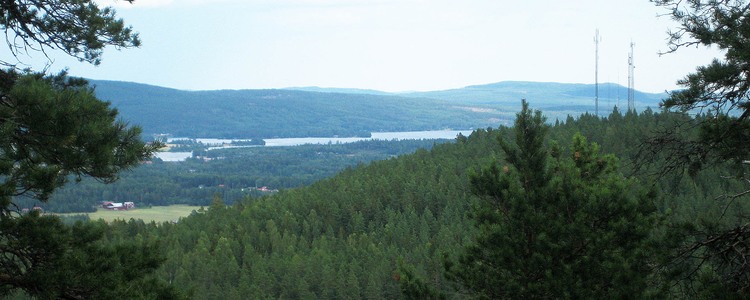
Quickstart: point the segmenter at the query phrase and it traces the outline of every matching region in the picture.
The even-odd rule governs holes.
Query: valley
[[[387,141],[420,140],[451,140],[456,138],[460,134],[467,136],[471,134],[471,130],[439,130],[434,131],[383,132],[372,132],[369,137],[352,137],[348,138],[332,137],[328,138],[322,137],[280,138],[263,139],[263,145],[236,145],[238,141],[239,143],[247,140],[238,139],[196,138],[198,139],[180,138],[171,138],[167,139],[168,147],[170,141],[176,140],[177,141],[194,143],[196,148],[202,148],[207,151],[237,148],[260,147],[288,147],[308,145],[339,144],[343,144],[364,141]],[[176,152],[171,149],[169,151],[156,153],[155,157],[162,160],[171,162],[182,161],[192,156],[193,152]],[[176,149],[181,150],[178,144]]]
[[[238,298],[250,294],[263,298],[400,298],[404,281],[418,280],[437,292],[449,294],[457,293],[451,280],[445,277],[443,267],[444,260],[458,261],[464,248],[473,245],[475,238],[482,233],[471,216],[482,199],[474,190],[472,178],[494,165],[498,173],[516,177],[516,171],[501,171],[509,160],[497,141],[513,141],[513,128],[502,127],[476,130],[453,141],[406,149],[402,154],[342,168],[302,186],[259,197],[223,194],[217,189],[203,197],[211,199],[205,210],[175,223],[149,224],[113,221],[113,240],[127,240],[139,235],[144,239],[166,239],[167,260],[156,276],[193,290],[192,297],[203,299]],[[729,226],[750,208],[746,202],[725,203],[713,200],[725,189],[742,190],[743,182],[719,179],[720,170],[705,170],[693,179],[676,174],[653,177],[661,165],[646,165],[636,172],[639,148],[647,134],[655,132],[664,124],[688,122],[691,117],[684,114],[660,114],[647,110],[642,113],[610,114],[606,119],[585,115],[551,126],[545,142],[551,149],[549,155],[572,161],[595,152],[576,152],[572,137],[579,133],[598,146],[604,157],[592,160],[593,165],[618,162],[619,168],[607,169],[619,175],[612,180],[629,188],[617,193],[618,197],[641,196],[651,213],[668,213],[669,222],[684,222],[700,218],[719,220],[716,226]],[[364,150],[400,148],[420,141],[363,141],[351,144],[286,147],[268,147],[264,150],[284,150],[291,157],[303,155],[301,151],[309,147],[309,158],[323,156],[320,166],[328,165],[335,153],[344,154],[348,146]],[[259,158],[244,162],[234,161],[216,165],[223,172],[264,164]],[[649,250],[639,261],[657,264],[670,247]],[[540,222],[553,222],[568,217],[565,213],[534,219]],[[595,191],[596,185],[585,185],[573,191]],[[723,218],[715,219],[727,206],[733,207]],[[658,288],[661,281],[656,281],[643,289]],[[610,203],[605,196],[600,203],[609,208]],[[654,273],[666,282],[668,274]],[[635,229],[628,229],[625,234],[632,237]],[[644,275],[628,273],[636,280]],[[622,174],[634,174],[625,180]],[[544,226],[553,232],[556,226]],[[271,165],[288,165],[287,161]]]
[[[568,1],[502,3],[495,1],[113,1],[3,0],[0,24],[7,39],[0,72],[0,299],[61,299],[741,299],[750,299],[750,2],[742,1],[661,0],[644,2]],[[627,88],[620,83],[628,38]]]

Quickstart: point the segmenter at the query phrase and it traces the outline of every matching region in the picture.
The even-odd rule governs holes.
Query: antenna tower
[[[598,110],[599,94],[598,71],[599,51],[599,43],[601,40],[598,29],[596,29],[594,40],[595,44],[595,113],[597,117],[599,114]]]
[[[629,64],[628,73],[628,111],[635,111],[634,100],[635,96],[634,79],[634,68],[635,70],[633,49],[635,44],[631,40],[630,46],[630,50],[628,58],[628,66]]]

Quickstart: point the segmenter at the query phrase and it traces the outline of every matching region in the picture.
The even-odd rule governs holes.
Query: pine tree
[[[709,64],[697,67],[695,71],[676,82],[683,88],[670,94],[661,104],[667,109],[702,114],[687,122],[673,126],[648,141],[640,158],[643,162],[658,162],[663,158],[667,161],[658,166],[675,176],[685,171],[694,177],[697,173],[710,169],[719,169],[724,173],[717,177],[726,181],[717,185],[734,186],[712,196],[730,203],[747,200],[750,193],[750,145],[750,66],[750,4],[743,0],[719,1],[693,0],[651,0],[658,6],[666,8],[670,17],[679,24],[669,33],[668,48],[670,53],[689,46],[706,46],[719,48],[724,56],[715,59]],[[723,215],[700,224],[692,220],[683,225],[691,229],[685,234],[685,245],[676,251],[672,267],[682,271],[684,290],[692,296],[696,293],[719,293],[712,296],[747,298],[750,290],[750,224],[746,210],[735,212],[745,217],[736,220],[722,220]],[[694,128],[699,128],[697,135],[685,134]]]
[[[479,233],[474,244],[467,247],[456,263],[446,262],[447,277],[457,282],[470,294],[479,298],[637,298],[648,292],[646,282],[649,272],[648,239],[655,220],[652,196],[638,189],[635,183],[618,173],[615,156],[600,154],[598,145],[588,143],[581,134],[574,137],[571,157],[563,157],[562,152],[556,145],[544,146],[547,127],[540,111],[532,112],[525,101],[515,123],[515,145],[500,140],[500,145],[507,158],[507,164],[493,163],[471,178],[472,189],[480,199],[474,210],[474,217]]]
[[[105,299],[149,297],[176,298],[175,291],[157,280],[148,279],[163,260],[154,245],[145,245],[134,242],[111,244],[103,240],[105,226],[90,223],[67,227],[55,216],[41,216],[37,213],[25,214],[13,202],[18,197],[29,197],[44,203],[51,194],[69,180],[90,177],[105,182],[117,180],[119,172],[138,165],[160,147],[158,143],[147,145],[140,138],[140,127],[131,127],[117,119],[117,110],[109,107],[109,103],[97,99],[85,80],[67,77],[65,72],[54,76],[28,71],[18,71],[14,68],[20,54],[30,49],[43,52],[54,49],[92,64],[99,64],[105,46],[131,47],[140,45],[139,37],[120,20],[110,8],[101,9],[93,0],[50,1],[32,0],[1,0],[0,5],[0,27],[5,33],[12,59],[0,58],[0,64],[9,68],[0,72],[0,297],[21,291],[33,297],[74,299],[89,298]]]

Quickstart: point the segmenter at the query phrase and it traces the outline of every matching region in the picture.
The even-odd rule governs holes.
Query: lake
[[[349,143],[368,140],[407,140],[430,139],[454,139],[459,133],[465,136],[471,135],[472,130],[441,130],[437,131],[419,131],[397,132],[373,132],[369,138],[354,137],[342,138],[335,137],[323,138],[312,137],[302,138],[274,138],[264,139],[265,143],[265,147],[292,146],[297,146],[309,144],[328,144]],[[233,141],[247,141],[242,139],[226,139],[204,138],[196,138],[196,142],[215,147],[209,147],[208,150],[244,147],[264,147],[262,146],[222,146]],[[182,161],[191,156],[191,152],[159,152],[155,156],[165,161]],[[186,139],[184,138],[171,138],[167,142],[175,140]]]
[[[154,156],[166,162],[172,162],[183,161],[188,158],[192,156],[192,152],[157,152]]]

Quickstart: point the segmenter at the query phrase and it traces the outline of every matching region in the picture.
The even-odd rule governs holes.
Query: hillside
[[[265,147],[231,148],[207,151],[202,153],[208,160],[193,158],[177,163],[158,160],[122,173],[117,182],[106,184],[88,178],[57,191],[43,207],[47,211],[59,213],[66,212],[90,212],[102,201],[120,202],[133,201],[140,207],[180,204],[197,205],[209,205],[214,193],[221,193],[226,203],[231,204],[246,196],[257,197],[263,195],[257,188],[265,186],[271,189],[289,189],[307,186],[336,174],[347,168],[415,152],[419,149],[426,149],[452,140],[401,140],[395,141],[369,140],[351,143],[315,145],[304,145],[292,147]],[[33,199],[22,198],[16,203],[21,207],[32,207],[39,204]],[[201,154],[202,148],[193,148]]]
[[[169,133],[176,136],[224,138],[241,138],[365,136],[374,131],[397,131],[455,129],[464,129],[499,125],[497,113],[459,109],[456,105],[444,100],[363,94],[324,93],[288,90],[241,90],[183,91],[133,83],[106,81],[91,81],[96,87],[97,97],[112,103],[119,111],[122,118],[130,123],[142,126],[145,134],[158,133]]]
[[[402,96],[417,97],[424,97],[466,103],[518,106],[518,99],[524,98],[534,102],[536,106],[548,113],[549,111],[570,110],[581,113],[594,108],[595,84],[579,84],[543,82],[506,81],[489,84],[468,86],[464,88],[438,91],[416,92],[401,94]],[[628,91],[627,87],[611,83],[604,83],[599,85],[599,91],[600,109],[608,108],[601,114],[606,116],[614,105],[626,106]],[[635,107],[640,110],[650,107],[655,108],[661,99],[665,97],[664,93],[655,94],[635,91]]]
[[[472,194],[469,176],[494,161],[505,163],[497,141],[499,137],[509,138],[510,130],[502,128],[495,130],[477,130],[471,136],[458,138],[456,142],[437,145],[430,150],[419,150],[412,154],[346,169],[337,175],[303,188],[283,190],[274,196],[239,201],[229,208],[217,197],[208,209],[198,211],[174,224],[150,225],[135,221],[114,224],[113,239],[140,239],[161,241],[168,259],[158,273],[161,278],[186,291],[195,299],[283,298],[288,299],[402,299],[400,292],[401,266],[409,268],[435,288],[450,293],[455,292],[442,273],[444,258],[454,259],[462,247],[472,242],[475,231],[468,212],[476,199]],[[630,173],[630,158],[636,154],[640,140],[667,122],[685,121],[682,115],[661,115],[648,111],[640,115],[611,115],[607,120],[586,116],[551,128],[549,139],[558,141],[563,149],[568,149],[573,133],[578,132],[600,144],[604,153],[615,153],[622,161],[623,173]],[[670,220],[693,220],[721,212],[725,205],[713,199],[726,186],[717,182],[717,173],[709,172],[697,178],[698,184],[676,177],[653,179],[641,174],[645,186],[664,192],[664,197],[653,198],[659,209],[671,211]],[[746,202],[736,202],[738,212],[747,212]],[[563,150],[565,156],[573,156],[568,150]]]
[[[544,82],[505,81],[494,83],[468,86],[462,88],[433,91],[393,93],[389,94],[406,97],[427,98],[445,100],[467,108],[477,110],[482,107],[487,111],[493,111],[512,119],[513,115],[520,107],[520,99],[526,99],[534,103],[535,107],[541,108],[551,120],[557,119],[565,119],[567,115],[578,116],[586,112],[595,113],[595,84],[584,84]],[[623,110],[627,105],[628,88],[615,83],[601,83],[599,87],[599,98],[600,116],[607,116],[616,105]],[[635,90],[635,104],[636,110],[641,111],[649,107],[653,109],[657,108],[661,100],[666,97],[666,93],[647,93]],[[369,90],[306,87],[297,89],[322,92],[373,93]],[[384,92],[374,91],[379,94]]]
[[[269,90],[236,90],[186,91],[126,82],[92,80],[99,98],[112,102],[120,112],[121,117],[132,124],[140,124],[146,134],[169,133],[175,136],[224,138],[239,138],[367,136],[370,132],[484,128],[510,124],[520,104],[520,99],[525,98],[544,111],[551,121],[594,111],[594,84],[578,84],[525,82],[505,82],[439,91],[399,93],[391,93],[369,90],[312,87]],[[601,84],[600,89],[600,115],[605,116],[616,106],[627,106],[627,88],[613,84]],[[636,107],[639,111],[649,107],[656,108],[663,94],[636,93]]]

